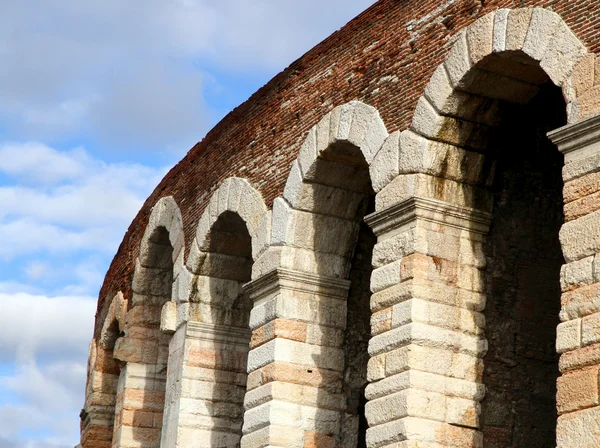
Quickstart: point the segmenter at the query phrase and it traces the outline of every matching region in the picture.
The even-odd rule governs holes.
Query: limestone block
[[[591,366],[600,364],[600,344],[595,344],[590,346],[581,348],[562,354],[559,360],[559,370],[564,374],[571,371]]]
[[[533,12],[533,8],[519,8],[510,10],[508,16],[508,20],[506,24],[506,31],[505,50],[512,51],[521,50],[525,42],[525,39],[528,32]]]
[[[355,220],[361,216],[365,196],[364,194],[310,182],[304,182],[299,168],[297,162],[294,162],[284,190],[283,197],[294,209],[327,215],[349,220]]]
[[[412,369],[469,381],[481,382],[481,376],[483,372],[483,363],[481,359],[467,354],[459,353],[449,350],[411,344],[387,353],[385,360],[385,375],[387,377]]]
[[[399,142],[400,148],[400,159],[399,172],[403,174],[424,173],[448,179],[471,184],[485,183],[490,174],[484,170],[485,159],[484,155],[465,150],[449,144],[429,140],[408,130],[401,133]]]
[[[563,291],[567,291],[581,286],[590,284],[595,282],[594,273],[594,255],[571,263],[563,265],[561,269],[561,286]]]
[[[322,347],[294,341],[278,338],[250,351],[248,359],[248,371],[250,372],[273,362],[280,362],[298,364],[317,367],[334,370],[342,370],[344,363],[342,350],[329,347]]]
[[[596,313],[589,316],[583,317],[581,325],[581,346],[587,346],[595,343],[600,342],[600,313]]]
[[[373,118],[366,130],[365,135],[359,146],[362,153],[367,163],[372,167],[375,157],[381,149],[384,143],[389,136],[387,129],[376,108],[371,108],[374,109]],[[351,139],[356,138],[357,142],[359,137],[353,137],[355,129],[360,129],[358,117],[356,114],[353,123],[353,128],[350,135]],[[357,114],[358,114],[359,109],[357,108]],[[370,108],[372,106],[365,106]]]
[[[446,412],[445,421],[450,424],[462,427],[467,427],[475,429],[479,429],[479,416],[481,412],[481,407],[479,403],[474,401],[460,398],[452,398],[448,397],[446,401]]]
[[[293,428],[300,428],[306,431],[310,431],[328,434],[332,434],[336,433],[339,427],[341,414],[337,411],[335,411],[279,401],[271,401],[260,406],[247,410],[244,416],[244,425],[243,429],[244,433],[248,433],[258,429],[264,426],[266,422],[276,426],[289,426]]]
[[[540,61],[544,56],[551,42],[558,25],[562,20],[560,16],[551,10],[543,8],[535,8],[532,14],[530,23],[526,38],[522,48],[525,53],[535,60]]]
[[[410,388],[414,388],[437,393],[442,394],[448,397],[455,397],[462,398],[473,401],[481,401],[485,393],[485,388],[483,384],[473,382],[441,375],[415,370],[409,370],[368,385],[365,392],[367,399],[372,400],[378,398]]]
[[[267,208],[259,191],[252,187],[248,181],[244,180],[245,186],[239,206],[238,211],[239,216],[243,219],[246,224],[248,231],[250,235],[256,235],[258,232],[258,228],[260,225],[265,213],[267,212]]]
[[[399,144],[400,132],[396,131],[387,138],[380,149],[374,157],[369,169],[372,185],[375,192],[379,192],[399,174],[399,169],[400,151]]]
[[[493,49],[494,26],[495,14],[493,13],[489,13],[468,27],[466,37],[471,59],[475,65],[476,64],[488,55],[492,53]]]
[[[447,98],[445,103],[439,111],[443,115],[448,115],[463,120],[470,121],[493,127],[499,126],[503,115],[502,108],[502,101],[495,100],[486,96],[476,95],[459,90],[454,90]],[[486,68],[493,60],[486,60]],[[469,79],[469,75],[467,75],[466,79]]]
[[[493,52],[502,52],[506,50],[506,34],[508,22],[508,18],[510,10],[508,9],[500,9],[496,11],[494,19],[493,42]]]
[[[248,433],[242,437],[241,444],[241,448],[282,448],[286,447],[293,448],[305,448],[304,441],[305,433],[302,429],[283,426],[279,426],[272,424],[268,425],[251,433]]]
[[[600,404],[599,395],[599,372],[597,366],[578,371],[570,372],[558,378],[557,383],[557,407],[559,414],[563,414],[585,408],[597,406]]]
[[[404,257],[416,251],[418,234],[416,228],[410,228],[405,231],[394,236],[377,243],[374,247],[373,254],[372,263],[375,268],[380,268],[400,260]]]
[[[570,263],[595,254],[600,252],[600,210],[573,221],[564,224],[561,229],[559,235],[563,253],[566,262]]]
[[[563,168],[562,176],[565,183],[572,181],[583,176],[598,172],[600,169],[600,151],[583,158],[567,162]]]
[[[232,177],[234,178],[228,178],[224,183],[229,183],[228,197],[227,206],[227,210],[233,212],[238,212],[239,205],[241,200],[244,199],[244,194],[246,189],[247,183],[246,181],[240,178]]]
[[[332,393],[324,389],[305,385],[301,385],[285,382],[275,381],[248,392],[245,397],[244,406],[247,410],[256,407],[273,400],[293,403],[305,406],[310,406],[325,409],[343,411],[346,406],[344,394]]]
[[[468,46],[465,32],[458,37],[444,62],[448,75],[453,86],[458,86],[464,76],[471,68],[472,64],[470,59]]]
[[[580,60],[574,68],[570,78],[570,85],[573,90],[574,97],[579,97],[594,86],[596,58],[596,55],[592,53],[588,53]]]
[[[408,389],[370,401],[366,404],[365,413],[370,427],[383,424],[409,416],[427,418],[434,420],[444,421],[446,412],[446,397],[442,395],[417,389]]]
[[[560,416],[557,423],[557,448],[569,448],[573,447],[584,448],[592,448],[600,445],[600,408],[596,407]]]
[[[474,95],[483,96],[496,100],[506,101],[512,103],[524,105],[528,104],[533,97],[539,92],[539,86],[510,77],[483,69],[474,68],[465,76],[462,82],[462,87],[470,93]],[[489,140],[485,134],[481,135],[482,132],[487,131],[488,135],[492,132],[481,125],[479,127],[475,129],[474,136],[479,138],[475,146],[471,141],[470,145],[477,149],[485,150]]]
[[[563,321],[579,318],[600,312],[600,284],[594,282],[594,284],[581,287],[572,291],[563,293],[561,297],[561,304],[560,319]]]
[[[428,84],[425,89],[424,94],[428,101],[438,112],[442,112],[446,105],[448,99],[454,90],[444,64],[441,64],[433,73]]]
[[[371,292],[376,293],[395,285],[401,282],[403,278],[401,269],[402,265],[402,260],[398,260],[374,269],[371,276],[370,287]],[[405,247],[403,244],[401,247]]]
[[[336,330],[344,330],[346,319],[346,305],[344,301],[338,300],[315,300],[310,295],[297,293],[286,297],[279,296],[274,299],[256,305],[250,315],[250,327],[257,330],[266,324],[271,325],[264,330],[270,332],[282,331],[286,328],[294,328],[294,332],[302,331],[302,337],[293,339],[305,341],[308,329],[307,323],[319,327],[323,325],[329,327],[326,332],[331,333]],[[319,340],[319,335],[323,330],[311,328],[314,333],[310,338]]]
[[[561,354],[574,349],[581,347],[581,326],[582,322],[581,319],[575,319],[559,324],[557,328],[557,335],[556,348],[558,353]]]
[[[315,160],[319,154],[327,149],[330,145],[330,127],[332,115],[336,115],[339,116],[340,108],[335,108],[335,109],[323,117],[320,122],[316,125],[315,130],[315,140],[316,144],[315,149]],[[305,167],[303,163],[301,166],[305,175],[307,174],[306,168],[310,167],[308,166]]]
[[[376,211],[381,211],[391,206],[402,202],[413,197],[429,198],[445,202],[459,206],[464,206],[484,211],[491,210],[492,202],[491,195],[485,189],[469,185],[464,183],[425,174],[411,174],[409,175],[399,175],[382,190],[376,195]]]
[[[484,294],[458,288],[454,286],[420,279],[411,279],[372,295],[371,300],[371,308],[372,312],[377,312],[412,298],[450,305],[475,311],[482,311],[485,307],[486,300]]]
[[[446,349],[474,356],[483,357],[487,350],[487,341],[483,338],[442,328],[424,324],[412,322],[408,324],[395,328],[385,333],[372,337],[369,343],[369,354],[372,356],[411,344],[421,345],[441,349]]]
[[[418,299],[411,299],[393,306],[392,319],[392,328],[396,328],[412,322],[418,323],[422,323],[474,335],[482,335],[485,323],[485,319],[483,314],[462,308],[440,304]]]
[[[351,117],[352,117],[352,109],[346,104],[336,107],[329,113],[330,117],[328,130],[329,132],[327,138],[327,145],[324,147],[321,146],[321,140],[318,136],[318,154],[320,155],[328,149],[331,144],[337,141],[340,134],[349,129]],[[342,121],[342,130],[340,133],[340,121]],[[341,116],[344,111],[344,117]],[[316,132],[319,132],[318,128]]]
[[[168,334],[172,334],[176,332],[177,326],[177,304],[171,301],[167,301],[162,308],[161,315],[160,328],[162,332]]]
[[[540,62],[541,66],[555,84],[560,86],[572,72],[575,66],[587,52],[587,50],[577,37],[562,20],[559,24],[553,39],[546,52]]]
[[[331,347],[340,347],[343,342],[344,334],[343,329],[334,328],[314,323],[307,325],[306,334],[306,341],[308,344],[328,346]]]
[[[270,210],[264,213],[260,224],[257,229],[255,234],[251,235],[252,241],[252,256],[253,260],[258,259],[271,244],[271,236],[272,230],[271,226],[272,220],[272,212]]]
[[[430,446],[425,444],[433,444],[432,446],[446,446],[468,448],[483,448],[483,440],[481,432],[468,428],[461,427],[435,421],[413,417],[408,417],[402,419],[373,427],[367,430],[367,446],[375,448],[386,446],[398,446],[397,443],[407,440],[414,440],[424,444],[421,446]]]
[[[317,158],[317,125],[310,130],[307,135],[300,149],[297,161],[302,174],[309,172],[312,166]],[[329,119],[329,116],[326,117]]]

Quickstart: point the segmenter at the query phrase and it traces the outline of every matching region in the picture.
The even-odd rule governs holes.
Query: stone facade
[[[600,48],[600,5],[584,1],[441,1],[405,2],[382,0],[299,60],[227,117],[166,176],[132,223],[102,287],[89,361],[85,403],[81,415],[81,448],[287,447],[352,448],[533,447],[600,448],[600,117],[600,65],[594,52]]]

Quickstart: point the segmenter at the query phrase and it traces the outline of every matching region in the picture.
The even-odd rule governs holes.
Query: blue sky
[[[71,448],[78,443],[78,414],[83,404],[87,352],[92,332],[96,298],[105,272],[131,219],[162,176],[224,115],[299,56],[372,4],[372,0],[156,0],[50,0],[46,1],[22,0],[0,5],[0,448]]]

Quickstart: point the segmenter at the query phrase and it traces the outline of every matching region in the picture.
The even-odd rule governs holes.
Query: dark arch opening
[[[210,433],[210,441],[206,437],[196,443],[208,443],[212,446],[224,446],[239,447],[242,434],[244,404],[247,382],[247,362],[251,339],[249,324],[250,313],[253,304],[242,286],[251,280],[252,260],[252,241],[246,223],[237,213],[226,211],[218,217],[200,247],[202,254],[199,265],[195,271],[197,278],[191,296],[190,323],[202,323],[213,334],[212,339],[191,346],[190,350],[204,354],[199,356],[195,365],[205,372],[212,372],[206,378],[197,380],[199,390],[209,390],[210,399],[198,396],[202,404],[194,418],[199,422],[197,426]]]
[[[314,250],[338,257],[343,266],[340,277],[351,281],[346,302],[346,320],[338,324],[343,330],[341,347],[344,354],[344,366],[341,372],[341,389],[344,399],[344,407],[341,412],[340,445],[349,448],[366,448],[366,437],[367,423],[365,415],[365,390],[367,383],[368,343],[371,336],[370,281],[372,270],[372,255],[376,240],[374,233],[364,221],[364,217],[375,210],[375,199],[371,184],[368,165],[360,149],[348,142],[338,140],[322,152],[305,178],[306,188],[312,188],[314,198],[313,202],[318,209],[310,211],[327,214],[345,224],[314,219]],[[330,268],[317,263],[318,272],[325,276],[333,276]],[[340,229],[336,232],[328,231],[325,226]],[[329,239],[334,238],[334,245]]]
[[[485,447],[556,447],[556,381],[559,375],[555,343],[560,307],[560,271],[563,261],[558,233],[563,222],[562,183],[561,170],[564,158],[546,136],[547,132],[566,124],[566,109],[561,90],[548,81],[541,85],[539,93],[525,106],[507,108],[503,122],[492,144],[497,165],[492,191],[494,203],[493,219],[485,249],[488,264],[485,278],[487,334],[489,350],[484,360],[484,383],[488,392],[481,405]]]

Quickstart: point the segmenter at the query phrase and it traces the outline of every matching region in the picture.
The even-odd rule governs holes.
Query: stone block
[[[370,427],[379,425],[410,416],[426,418],[434,420],[444,420],[446,412],[446,397],[442,395],[417,389],[408,389],[369,401],[366,405],[365,412]]]
[[[248,371],[253,371],[270,363],[277,362],[290,363],[302,365],[310,367],[319,367],[334,370],[342,370],[344,363],[342,350],[329,347],[324,347],[283,339],[275,339],[251,351],[248,358]]]
[[[533,12],[533,8],[520,8],[511,10],[508,15],[508,21],[506,27],[505,51],[514,51],[521,50],[525,42],[525,39],[528,32]]]
[[[570,83],[575,97],[579,97],[594,86],[595,74],[596,55],[592,53],[588,53],[580,60],[574,68],[570,78]]]
[[[600,445],[600,408],[597,407],[563,415],[558,418],[557,427],[557,448],[569,448],[573,447],[584,448],[592,448]]]
[[[585,47],[568,27],[565,23],[561,21],[554,35],[552,42],[548,45],[547,50],[540,62],[541,66],[555,84],[560,86],[572,72],[575,66],[583,57],[587,52]]]
[[[551,10],[544,8],[535,8],[532,14],[529,27],[522,50],[533,59],[538,61],[542,60],[552,42],[553,37],[559,24],[563,21],[560,16]]]
[[[587,316],[582,319],[581,328],[581,346],[587,346],[595,343],[600,342],[600,313],[597,313]]]
[[[481,61],[482,59],[491,54],[493,50],[494,30],[495,13],[490,13],[479,19],[467,28],[466,37],[471,59],[474,65]]]
[[[563,265],[561,272],[561,287],[563,291],[567,291],[578,288],[578,287],[591,284],[595,282],[594,273],[594,255],[571,263]]]
[[[176,333],[177,325],[177,304],[171,301],[167,301],[164,305],[161,312],[160,329],[163,333],[170,334]]]
[[[563,293],[561,297],[561,304],[560,319],[563,321],[579,318],[600,312],[600,283],[594,283],[594,284],[581,287],[572,291]]]
[[[506,50],[506,34],[508,22],[508,18],[510,10],[508,9],[500,9],[496,11],[494,18],[493,41],[493,52],[502,52]]]
[[[443,349],[466,354],[478,357],[483,357],[487,350],[487,340],[480,337],[420,323],[413,322],[393,329],[385,333],[372,337],[369,343],[369,354],[372,356],[411,344],[419,345],[439,349]]]
[[[594,255],[600,251],[600,238],[597,237],[600,235],[600,210],[573,221],[564,224],[561,229],[559,235],[564,257],[567,263],[569,263]]]
[[[465,74],[471,69],[472,65],[469,53],[469,49],[467,41],[466,33],[463,33],[457,38],[444,63],[450,80],[453,86],[458,86]]]
[[[557,383],[557,407],[559,415],[586,408],[597,406],[600,404],[599,395],[599,372],[597,367],[593,367],[578,371],[570,372],[558,378]]]
[[[450,397],[462,398],[471,401],[480,401],[484,398],[485,390],[484,385],[470,381],[450,377],[443,375],[419,371],[420,370],[409,370],[398,374],[390,376],[379,381],[368,385],[365,392],[367,399],[372,400],[378,398],[410,388],[414,388],[426,391],[435,392]]]
[[[369,169],[372,184],[374,192],[379,192],[399,174],[400,149],[399,145],[400,133],[401,132],[397,131],[388,136],[381,148],[374,157]]]
[[[559,324],[557,328],[557,335],[556,348],[558,353],[561,354],[574,349],[581,347],[581,319],[575,319]]]

